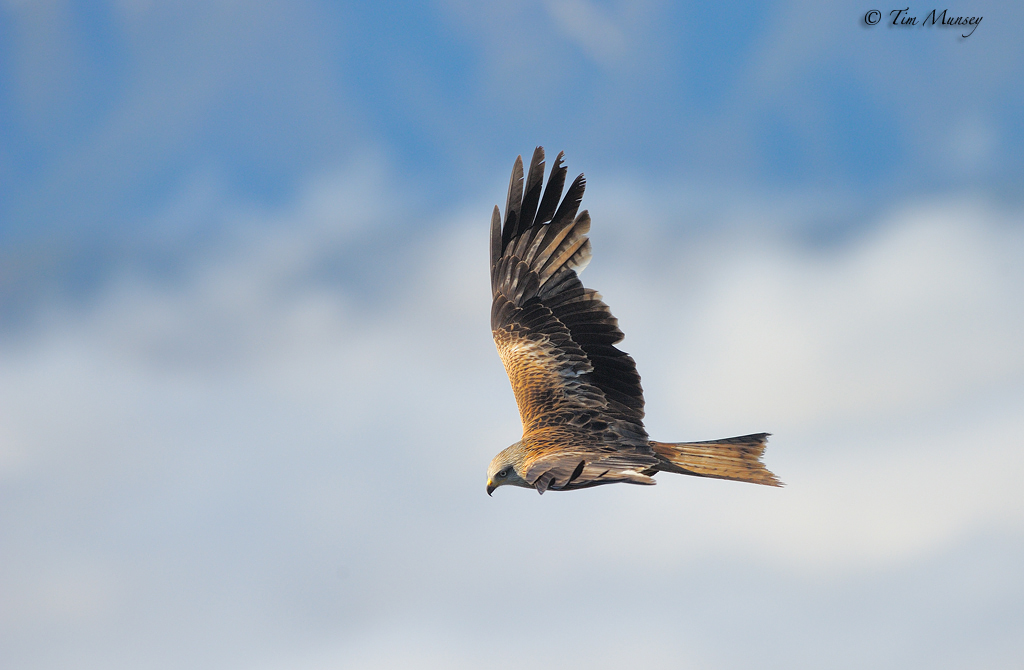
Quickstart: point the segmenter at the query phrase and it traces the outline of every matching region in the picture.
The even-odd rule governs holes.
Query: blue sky
[[[651,2],[426,3],[6,2],[0,7],[0,655],[11,668],[517,667],[534,660],[602,667],[1017,667],[1024,624],[1024,450],[1024,299],[1024,115],[1024,11],[1014,2],[949,8],[985,19],[967,40],[955,28],[886,26],[862,24],[868,6],[845,2],[707,5]],[[594,259],[582,278],[612,305],[644,381],[649,432],[659,440],[707,439],[770,430],[767,461],[788,485],[782,490],[667,476],[655,488],[605,487],[562,495],[483,491],[486,463],[522,429],[487,327],[486,236],[491,207],[504,201],[511,162],[537,145],[566,152],[569,171],[587,173]]]
[[[594,169],[644,180],[714,182],[736,187],[851,193],[860,200],[978,188],[1014,198],[1021,179],[1021,48],[1013,38],[1022,14],[1014,3],[995,4],[975,35],[963,40],[951,29],[862,26],[859,6],[740,3],[714,8],[671,3],[554,2],[483,6],[473,3],[338,5],[327,3],[7,3],[3,14],[0,80],[0,172],[8,186],[0,213],[4,238],[13,241],[70,233],[89,238],[138,233],[199,174],[216,181],[219,197],[266,204],[288,200],[311,177],[351,161],[360,151],[382,151],[402,192],[431,208],[443,207],[477,195],[513,156],[539,143],[564,148]]]

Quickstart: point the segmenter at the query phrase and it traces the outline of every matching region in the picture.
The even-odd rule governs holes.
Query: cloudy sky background
[[[75,2],[5,0],[0,6],[0,661],[9,668],[247,668],[520,667],[522,663],[680,668],[1013,668],[1024,654],[1024,223],[1024,10],[1009,1],[949,8],[985,19],[967,40],[954,27],[890,27],[862,25],[863,3],[740,3],[720,8],[657,2],[396,3]],[[521,433],[512,393],[489,338],[486,239],[490,208],[503,199],[512,160],[539,145],[566,152],[571,173],[587,172],[595,259],[583,276],[614,308],[644,379],[651,435],[669,441],[772,431],[766,461],[788,486],[784,490],[663,475],[657,488],[607,487],[568,494],[483,490],[487,461]]]

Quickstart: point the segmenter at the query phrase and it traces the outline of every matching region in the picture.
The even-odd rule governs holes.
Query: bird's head
[[[487,475],[487,492],[490,496],[497,487],[509,485],[532,488],[519,473],[519,466],[522,456],[522,442],[517,442],[504,450],[494,457],[489,465]]]

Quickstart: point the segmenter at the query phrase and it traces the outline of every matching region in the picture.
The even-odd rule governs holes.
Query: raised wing
[[[613,346],[624,337],[609,309],[596,291],[584,288],[577,275],[591,259],[591,247],[587,236],[591,220],[586,210],[577,214],[586,184],[582,174],[573,181],[559,205],[566,174],[561,152],[554,162],[546,189],[541,197],[545,154],[540,146],[535,150],[524,185],[522,159],[517,157],[511,179],[503,226],[498,206],[492,216],[490,250],[492,298],[491,327],[498,351],[510,378],[526,436],[571,430],[574,435],[594,434],[596,443],[612,441],[649,454],[647,435],[643,426],[644,405],[640,379],[631,356]]]

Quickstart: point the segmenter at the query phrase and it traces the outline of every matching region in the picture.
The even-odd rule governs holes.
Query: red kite
[[[587,235],[591,221],[587,210],[577,213],[586,186],[583,173],[575,179],[559,204],[568,168],[562,165],[563,152],[556,158],[542,196],[544,150],[536,148],[524,184],[522,156],[516,158],[510,182],[504,224],[498,206],[493,209],[490,236],[490,268],[492,293],[491,330],[512,386],[523,425],[523,438],[496,455],[488,469],[487,494],[504,485],[547,490],[572,490],[613,483],[654,484],[653,474],[665,472],[782,486],[760,460],[766,446],[767,432],[707,442],[664,443],[650,440],[643,425],[644,398],[633,358],[614,346],[625,336],[598,292],[585,288],[577,276],[591,259],[591,245]]]

